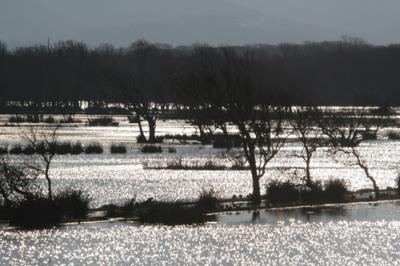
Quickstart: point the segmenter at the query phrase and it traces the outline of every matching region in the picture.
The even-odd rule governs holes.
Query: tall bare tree
[[[212,112],[214,116],[226,119],[213,120],[216,127],[232,125],[238,133],[242,146],[243,156],[249,165],[253,184],[253,199],[256,204],[261,202],[260,180],[266,172],[267,164],[273,159],[284,144],[285,140],[283,126],[285,115],[287,109],[278,103],[276,91],[267,93],[260,88],[267,85],[262,81],[260,67],[252,55],[246,51],[238,52],[231,48],[223,48],[216,50],[204,50],[193,54],[191,59],[198,64],[192,64],[194,68],[182,70],[184,83],[188,84],[187,92],[196,94]]]
[[[341,152],[353,156],[355,160],[355,165],[359,166],[372,184],[377,199],[380,195],[380,191],[375,178],[370,171],[367,162],[363,159],[359,148],[362,143],[368,140],[373,140],[377,138],[377,134],[380,129],[394,122],[394,120],[385,114],[377,112],[373,112],[368,108],[360,108],[354,107],[343,111],[333,110],[325,110],[319,124],[323,134],[327,137],[329,143],[333,150],[334,154]]]
[[[305,170],[305,182],[306,186],[312,186],[312,180],[310,168],[311,160],[318,147],[321,145],[321,132],[318,126],[320,119],[320,112],[318,108],[309,106],[297,106],[291,108],[291,113],[289,121],[293,129],[293,131],[296,137],[302,145],[302,151],[299,157],[304,161],[306,165]]]
[[[49,132],[43,129],[31,128],[29,132],[23,133],[23,137],[27,143],[33,147],[39,159],[38,161],[34,160],[31,160],[26,163],[27,167],[35,171],[40,175],[41,175],[45,178],[47,185],[48,198],[51,200],[53,197],[52,184],[52,180],[50,174],[50,168],[54,158],[57,153],[57,144],[59,143],[58,136],[58,131],[59,127],[57,126]]]

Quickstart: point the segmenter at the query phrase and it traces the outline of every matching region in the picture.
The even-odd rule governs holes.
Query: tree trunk
[[[146,139],[142,126],[140,116],[137,116],[137,123],[139,128],[140,136],[143,140],[147,140]]]
[[[249,148],[249,159],[248,157],[249,164],[251,171],[252,178],[253,184],[253,202],[255,205],[259,205],[261,202],[260,183],[259,184],[260,177],[258,176],[257,169],[256,161],[255,156],[255,148],[251,146]]]
[[[156,121],[153,119],[148,119],[147,122],[148,122],[149,132],[149,142],[151,143],[155,143],[156,141],[155,133],[156,127]]]
[[[368,167],[362,161],[360,157],[360,154],[354,149],[356,148],[352,148],[352,152],[353,154],[356,158],[358,166],[364,171],[368,179],[372,182],[374,191],[375,193],[375,198],[378,199],[380,198],[380,190],[373,176],[370,175]]]
[[[307,155],[306,162],[306,186],[310,187],[312,184],[311,177],[310,168],[311,156]]]
[[[46,182],[47,180],[48,190],[48,199],[51,200],[52,200],[53,196],[52,198],[52,184],[51,180],[49,176],[49,165],[46,165],[45,176]]]

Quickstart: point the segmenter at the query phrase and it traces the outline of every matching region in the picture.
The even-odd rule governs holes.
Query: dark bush
[[[138,214],[140,221],[146,223],[159,223],[167,225],[173,225],[188,224],[199,223],[204,222],[204,216],[197,208],[186,206],[181,203],[177,202],[155,202],[150,206],[140,210]]]
[[[138,144],[142,144],[147,142],[147,140],[145,136],[140,135],[136,137],[136,139]]]
[[[397,178],[395,180],[397,191],[397,192],[400,196],[400,173]]]
[[[88,124],[90,125],[88,126],[118,126],[119,124],[119,123],[115,121],[112,117],[100,117],[98,118],[90,119]]]
[[[10,154],[17,155],[22,154],[22,148],[19,144],[15,144],[17,145],[12,146],[9,151]]]
[[[177,151],[175,147],[169,147],[168,149],[168,153],[176,153]]]
[[[204,190],[201,192],[197,201],[195,204],[195,208],[196,208],[202,213],[206,213],[216,211],[219,207],[219,198],[216,192],[212,189],[210,190]]]
[[[27,115],[26,120],[26,122],[31,123],[37,123],[41,122],[41,117],[32,115]]]
[[[273,204],[286,203],[295,203],[299,202],[300,197],[300,193],[299,190],[295,184],[289,181],[282,182],[278,181],[272,181],[267,185],[266,190],[266,198],[268,202]]]
[[[58,225],[61,221],[61,217],[60,212],[56,206],[54,202],[46,198],[32,198],[23,200],[17,204],[15,208],[12,210],[10,220],[10,225],[25,228],[31,229],[36,228],[43,228],[50,227]]]
[[[84,149],[81,143],[79,142],[76,143],[71,145],[71,154],[76,155],[80,154],[84,152]]]
[[[115,154],[122,154],[127,153],[127,149],[126,146],[125,146],[121,144],[112,144],[110,148],[110,153]]]
[[[325,188],[324,192],[326,201],[335,203],[337,202],[341,202],[345,201],[345,196],[348,191],[347,186],[344,180],[337,179],[333,179],[326,181],[324,185],[326,187]]]
[[[324,193],[322,185],[323,184],[319,181],[315,181],[317,182],[313,182],[307,186],[303,186],[302,190],[301,191],[301,199],[303,203],[311,204],[314,203],[320,203],[324,201]]]
[[[400,140],[400,132],[394,131],[390,131],[389,133],[388,131],[387,137],[388,135],[388,139],[393,140]]]
[[[56,121],[53,116],[48,116],[43,122],[51,124],[56,123]]]
[[[162,149],[161,146],[149,145],[145,145],[141,148],[141,152],[144,153],[162,153]]]
[[[32,145],[28,145],[26,146],[22,149],[22,153],[25,155],[31,155],[35,154],[36,150],[35,149]]]
[[[71,154],[72,148],[72,147],[71,143],[67,142],[59,142],[61,143],[57,143],[54,148],[55,148],[55,153],[59,155]]]
[[[99,154],[103,153],[103,147],[98,143],[92,143],[85,147],[85,153],[88,154]]]
[[[89,212],[89,208],[90,198],[84,193],[80,190],[67,190],[58,194],[54,199],[55,204],[61,214],[63,219],[76,219],[80,220],[86,218]]]
[[[3,155],[8,153],[8,147],[2,146],[0,146],[0,155]]]
[[[213,141],[212,141],[214,149],[215,148],[228,148],[239,147],[241,146],[241,142],[239,137],[234,135],[230,135],[228,136],[220,134],[219,134],[212,136]]]
[[[26,121],[26,120],[23,116],[19,116],[17,115],[18,116],[13,116],[9,117],[8,122],[13,123],[22,123]]]

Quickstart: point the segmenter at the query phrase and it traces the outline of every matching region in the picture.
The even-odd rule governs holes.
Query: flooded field
[[[219,164],[228,165],[233,164],[224,155],[225,149],[215,149],[211,146],[184,144],[169,142],[163,144],[164,150],[162,154],[141,154],[140,145],[136,143],[137,127],[122,119],[119,127],[64,126],[59,131],[61,140],[79,141],[85,144],[99,141],[104,147],[104,154],[94,155],[64,155],[56,156],[50,172],[54,180],[55,189],[73,188],[85,190],[92,197],[92,206],[99,206],[103,204],[116,203],[135,197],[140,200],[151,198],[162,200],[184,200],[196,198],[199,192],[203,189],[213,188],[223,197],[230,197],[235,194],[244,196],[251,193],[251,180],[249,171],[236,171],[228,170],[218,171],[150,170],[144,169],[143,165],[162,165],[169,161],[181,159],[185,162],[196,162],[203,163],[211,160]],[[362,157],[367,163],[380,188],[393,187],[399,170],[400,141],[378,140],[364,142],[360,149]],[[318,150],[313,159],[311,173],[315,179],[326,180],[332,177],[341,178],[347,181],[351,189],[371,188],[371,184],[362,171],[354,162],[342,155],[332,158],[325,148]],[[261,180],[262,185],[273,179],[299,178],[303,173],[304,162],[297,156],[301,151],[300,143],[287,143],[280,153],[270,163],[266,174]],[[20,132],[26,132],[30,126],[25,125],[18,127],[4,126],[0,127],[0,145],[23,143]],[[157,131],[159,135],[172,134],[191,134],[195,132],[193,128],[179,121],[159,122]],[[113,143],[125,143],[128,148],[128,153],[122,155],[110,154],[109,147]],[[14,160],[26,160],[27,156],[9,156]],[[176,148],[177,153],[168,153],[167,146]]]
[[[0,230],[0,265],[23,265],[27,264],[42,265],[219,265],[399,265],[400,249],[400,206],[396,203],[383,203],[378,205],[365,204],[344,207],[335,211],[303,211],[299,209],[291,210],[262,212],[259,219],[252,222],[246,219],[247,212],[231,215],[222,215],[218,218],[219,222],[202,226],[179,226],[175,227],[139,225],[133,223],[111,222],[93,224],[67,225],[60,228],[38,231],[17,231],[12,229]]]

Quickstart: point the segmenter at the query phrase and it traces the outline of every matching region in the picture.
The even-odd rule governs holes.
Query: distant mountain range
[[[125,46],[140,38],[155,42],[162,42],[177,45],[185,45],[200,42],[212,44],[239,44],[262,43],[297,42],[327,40],[337,40],[343,35],[354,35],[353,31],[346,29],[333,27],[328,23],[309,22],[305,17],[289,15],[282,6],[273,5],[268,7],[267,2],[278,2],[273,0],[260,1],[216,0],[82,0],[1,0],[0,5],[0,40],[6,41],[11,47],[36,43],[46,43],[49,37],[52,41],[70,39],[82,41],[92,45],[96,45],[107,42],[119,46]]]

